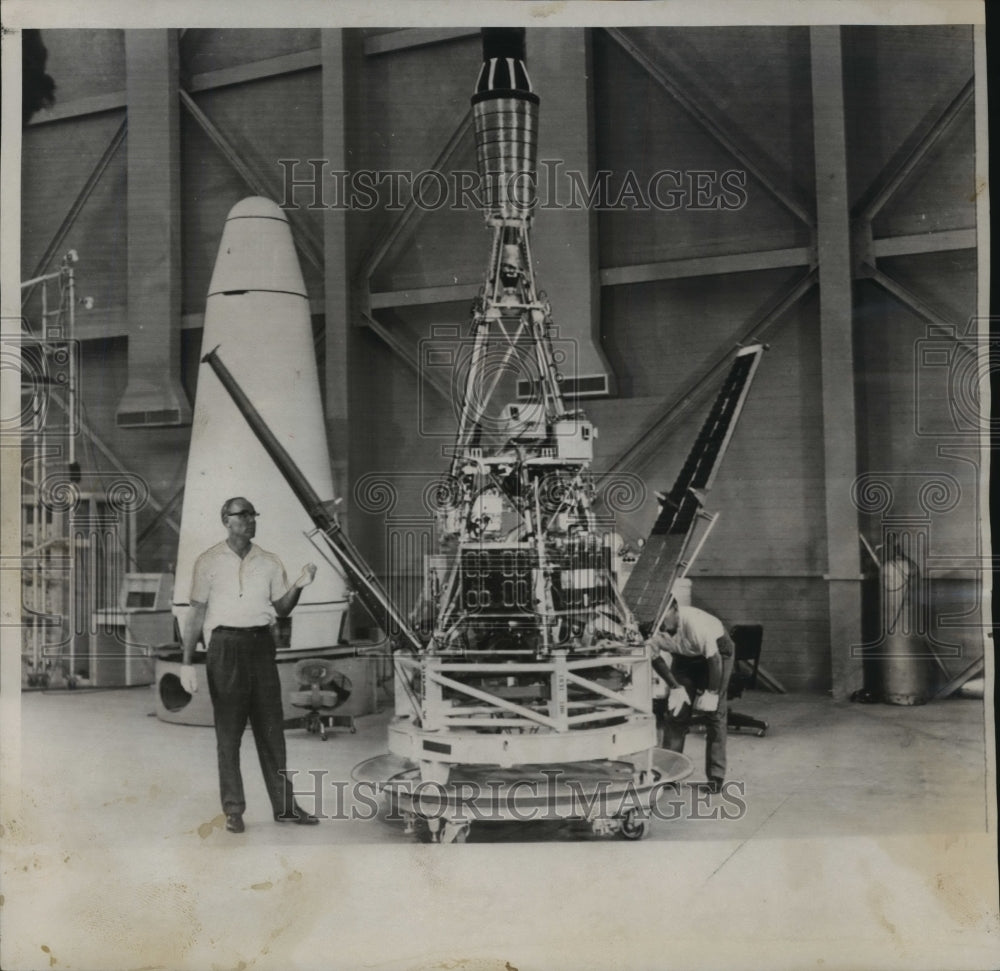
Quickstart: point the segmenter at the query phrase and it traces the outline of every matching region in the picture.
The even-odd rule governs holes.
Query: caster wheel
[[[430,818],[418,816],[415,821],[414,829],[418,842],[428,844],[464,843],[467,841],[471,824],[451,821],[444,821],[439,818]]]
[[[648,833],[648,820],[640,815],[634,809],[622,817],[620,833],[624,839],[632,841],[641,840]]]
[[[464,843],[467,841],[470,829],[470,823],[459,823],[448,821],[444,825],[439,834],[439,841],[442,843]]]
[[[417,815],[414,824],[414,829],[418,842],[429,844],[437,844],[444,841],[443,836],[447,824],[439,817],[427,817]]]

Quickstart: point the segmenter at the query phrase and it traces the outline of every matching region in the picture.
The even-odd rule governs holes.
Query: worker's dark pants
[[[264,780],[274,813],[290,812],[294,805],[293,787],[282,772],[287,765],[280,683],[275,658],[275,643],[269,627],[240,629],[216,627],[211,636],[207,659],[207,676],[214,712],[222,809],[224,813],[243,813],[246,807],[240,764],[240,744],[249,717]]]
[[[708,779],[725,779],[727,763],[727,721],[728,701],[727,694],[734,661],[732,640],[726,635],[717,641],[723,663],[722,677],[719,689],[719,702],[717,711],[706,713],[693,711],[692,705],[685,705],[677,716],[672,715],[666,705],[666,699],[662,700],[663,734],[663,747],[682,753],[693,715],[706,725],[706,739],[705,772]],[[702,657],[692,657],[673,655],[672,672],[693,700],[696,693],[708,689],[708,662]]]

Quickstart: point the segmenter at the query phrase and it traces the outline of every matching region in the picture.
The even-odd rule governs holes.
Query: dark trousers
[[[248,718],[252,728],[258,756],[269,798],[275,813],[291,811],[294,805],[292,786],[282,771],[287,765],[280,683],[275,658],[275,644],[270,628],[264,627],[241,630],[217,628],[212,632],[207,659],[207,676],[214,712],[221,800],[224,814],[243,813],[246,807],[240,764],[240,745]]]
[[[662,717],[663,731],[663,747],[682,753],[693,715],[706,726],[705,774],[708,779],[724,779],[727,765],[727,737],[728,687],[733,667],[733,642],[726,636],[718,640],[723,666],[718,708],[715,712],[693,713],[693,705],[685,705],[675,717],[666,706],[666,699],[662,699],[655,709]],[[704,658],[674,655],[672,669],[674,675],[693,700],[696,692],[706,690],[708,686],[708,663]]]

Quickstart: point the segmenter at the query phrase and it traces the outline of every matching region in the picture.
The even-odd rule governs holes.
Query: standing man
[[[201,634],[208,646],[207,677],[214,712],[221,797],[228,832],[243,833],[245,801],[240,765],[240,743],[249,717],[275,821],[314,825],[319,821],[295,803],[292,785],[285,774],[286,754],[281,690],[275,658],[276,645],[271,627],[276,617],[286,617],[298,602],[303,588],[313,581],[317,566],[308,563],[290,588],[281,559],[253,544],[258,514],[247,498],[233,497],[222,505],[221,518],[228,537],[200,555],[194,565],[189,612],[184,625],[181,683],[189,693],[198,691],[197,676],[191,660]]]
[[[658,653],[652,661],[653,670],[668,686],[664,724],[664,747],[682,753],[693,711],[705,713],[707,725],[705,771],[711,791],[719,792],[725,777],[726,762],[728,687],[734,661],[734,645],[721,620],[698,608],[673,604],[666,614],[660,630],[653,633],[648,642]],[[671,655],[672,664],[668,664],[663,654]]]

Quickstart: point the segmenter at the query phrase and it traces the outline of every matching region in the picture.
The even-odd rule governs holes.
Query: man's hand
[[[293,584],[294,587],[301,589],[312,583],[315,577],[317,570],[317,566],[312,563],[308,563],[303,568],[299,576]]]
[[[181,666],[180,677],[181,685],[188,693],[193,694],[198,691],[198,680],[196,671],[193,665],[185,664]]]
[[[670,713],[674,716],[678,716],[685,705],[689,704],[690,698],[687,692],[683,686],[678,686],[671,689],[668,695],[667,706]]]
[[[695,701],[694,708],[696,711],[710,713],[718,710],[719,702],[719,693],[711,691],[705,691],[698,696]]]

